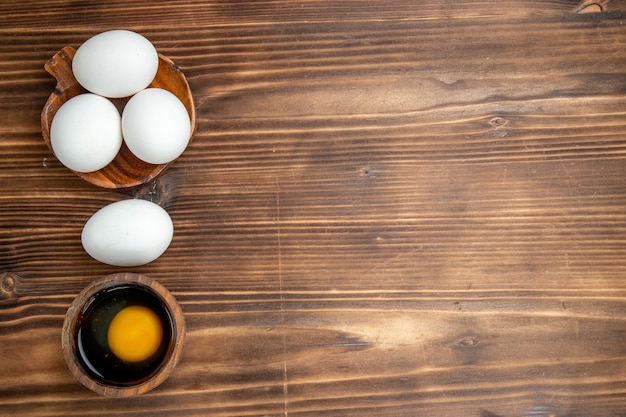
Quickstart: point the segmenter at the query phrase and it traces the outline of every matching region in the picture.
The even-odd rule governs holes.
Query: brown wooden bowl
[[[101,395],[109,397],[128,397],[142,394],[156,387],[166,380],[177,364],[182,354],[185,338],[185,321],[180,307],[171,293],[162,285],[147,276],[133,273],[119,273],[106,276],[96,280],[82,291],[73,301],[67,311],[62,330],[62,349],[65,360],[72,374],[84,386]],[[99,338],[98,329],[104,329],[105,333],[113,316],[126,305],[142,304],[148,306],[159,315],[163,328],[162,343],[150,359],[137,363],[128,363],[120,360],[111,353],[103,354],[108,348],[105,334],[104,339]]]
[[[151,164],[137,158],[123,142],[119,152],[112,162],[100,170],[86,173],[74,171],[78,176],[95,185],[106,188],[126,188],[141,185],[154,179],[166,169],[173,161],[166,164]],[[49,97],[42,111],[41,122],[43,139],[54,154],[50,141],[50,126],[53,118],[61,105],[73,97],[88,92],[78,82],[75,78],[72,71],[72,61],[76,50],[68,45],[55,54],[43,67],[57,79],[57,86]],[[157,74],[149,87],[161,88],[169,91],[179,98],[187,110],[191,123],[191,142],[196,126],[196,114],[192,94],[185,76],[171,60],[160,54]],[[110,99],[120,112],[131,97],[117,99]]]

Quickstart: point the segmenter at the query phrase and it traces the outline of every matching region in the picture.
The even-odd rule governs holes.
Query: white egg
[[[52,150],[61,163],[72,170],[80,172],[89,172],[96,171],[104,167],[114,159],[122,144],[121,116],[115,105],[105,98],[94,94],[86,93],[74,97],[63,104],[56,113],[51,123],[50,132],[50,139]]]
[[[72,68],[75,78],[84,88],[93,93],[112,98],[117,98],[130,96],[147,87],[153,81],[158,69],[158,53],[149,40],[137,33],[126,30],[112,30],[95,35],[83,43],[76,51],[72,64]]]
[[[92,257],[100,262],[116,266],[126,267],[142,265],[151,262],[163,254],[169,246],[173,237],[173,223],[168,213],[162,208],[156,204],[145,200],[135,199],[115,202],[100,209],[87,221],[83,229],[81,238],[84,249]]]
[[[170,162],[180,156],[187,147],[191,133],[191,123],[189,115],[183,103],[173,94],[166,90],[158,88],[148,88],[134,95],[127,103],[122,114],[122,129],[125,142],[132,153],[143,161],[154,164],[162,164]]]

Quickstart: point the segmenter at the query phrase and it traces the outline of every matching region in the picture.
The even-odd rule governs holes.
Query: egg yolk
[[[155,353],[161,343],[162,335],[162,326],[158,317],[155,312],[143,306],[135,305],[123,309],[115,315],[110,324],[107,333],[107,338],[110,350],[120,359],[129,362],[137,362],[145,360]]]

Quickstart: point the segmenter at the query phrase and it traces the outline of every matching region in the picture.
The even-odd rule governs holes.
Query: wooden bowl
[[[139,159],[130,151],[126,145],[122,144],[120,151],[111,163],[97,171],[85,173],[74,171],[78,176],[95,185],[109,189],[133,187],[151,181],[164,171],[173,161],[166,164],[150,164]],[[41,122],[43,139],[54,154],[50,141],[50,126],[53,118],[61,105],[73,97],[88,92],[78,82],[75,78],[72,71],[72,61],[76,50],[68,45],[55,54],[43,67],[57,79],[56,87],[48,99],[42,111]],[[185,76],[171,60],[159,54],[159,63],[157,73],[149,87],[161,88],[169,91],[178,97],[184,105],[189,115],[191,123],[191,141],[196,127],[196,114],[192,95]],[[130,97],[118,99],[110,99],[121,112]]]
[[[132,273],[119,273],[103,277],[95,281],[83,290],[74,300],[67,311],[62,330],[62,349],[65,360],[72,374],[84,386],[101,395],[109,397],[128,397],[142,394],[156,387],[166,380],[177,364],[182,354],[185,338],[185,323],[182,311],[172,294],[162,285],[146,276]],[[148,306],[158,315],[163,327],[163,336],[159,347],[152,357],[141,362],[125,362],[115,356],[110,350],[107,344],[106,333],[113,316],[126,306],[138,304]]]

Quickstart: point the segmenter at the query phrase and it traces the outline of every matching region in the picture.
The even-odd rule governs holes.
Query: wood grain
[[[467,1],[429,2],[297,1],[221,2],[3,2],[0,6],[0,293],[0,415],[84,416],[89,415],[207,416],[622,416],[626,414],[626,96],[626,4],[622,1]],[[64,45],[76,46],[94,34],[114,27],[140,31],[184,71],[196,104],[197,128],[194,140],[182,157],[154,182],[129,190],[104,190],[83,181],[60,165],[42,141],[39,115],[56,82],[42,67]],[[165,383],[141,397],[125,399],[100,398],[75,381],[64,363],[60,342],[63,317],[73,298],[95,278],[124,271],[92,261],[80,246],[80,232],[87,218],[105,204],[127,197],[154,200],[171,214],[176,229],[172,245],[158,261],[127,271],[149,275],[166,286],[181,304],[187,325],[187,344],[180,363]]]

